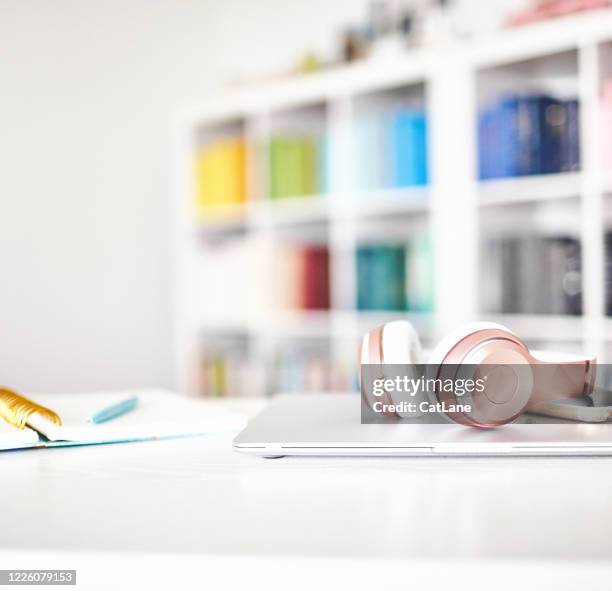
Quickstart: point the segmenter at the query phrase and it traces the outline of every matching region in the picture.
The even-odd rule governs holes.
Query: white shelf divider
[[[581,132],[581,156],[583,169],[581,199],[581,229],[584,331],[584,337],[586,344],[602,358],[604,352],[603,334],[605,301],[604,297],[605,271],[603,212],[603,188],[601,127],[602,123],[600,93],[600,53],[598,44],[586,40],[581,46],[579,52],[579,93],[582,111]]]
[[[479,187],[479,204],[483,207],[499,205],[510,205],[516,203],[524,203],[559,200],[564,199],[579,198],[582,192],[582,175],[578,172],[568,172],[564,173],[518,177],[481,181]]]

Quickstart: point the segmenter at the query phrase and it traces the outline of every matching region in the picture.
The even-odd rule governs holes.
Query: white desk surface
[[[288,458],[269,460],[237,454],[231,450],[232,435],[140,443],[0,453],[0,555],[61,553],[81,552],[147,556],[151,553],[196,558],[215,556],[227,560],[289,560],[359,560],[362,565],[382,558],[392,563],[455,564],[510,564],[531,566],[554,565],[587,575],[597,573],[609,582],[612,553],[612,458],[443,458],[421,459],[393,458]],[[261,401],[227,403],[251,414],[261,407]]]

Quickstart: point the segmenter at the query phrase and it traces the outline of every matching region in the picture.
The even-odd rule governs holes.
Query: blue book
[[[486,178],[492,179],[499,178],[504,176],[504,168],[502,160],[502,145],[501,143],[503,131],[503,112],[499,101],[495,101],[490,106],[487,112],[485,146],[488,161]]]
[[[415,123],[416,139],[416,147],[415,151],[416,159],[416,164],[415,168],[416,172],[416,185],[426,185],[429,181],[428,154],[428,133],[427,116],[423,112]]]
[[[559,115],[557,111],[559,102],[547,95],[532,95],[522,98],[519,116],[519,122],[521,153],[520,174],[525,175],[533,175],[553,173],[560,171],[560,134],[556,120]]]
[[[390,163],[389,184],[396,187],[409,186],[421,186],[428,184],[427,147],[427,122],[425,114],[421,111],[413,110],[402,110],[392,116],[389,126]]]
[[[478,129],[479,179],[485,180],[493,177],[492,165],[491,142],[490,143],[491,131],[492,110],[487,106],[480,110],[478,121]]]
[[[546,96],[539,97],[539,113],[542,137],[541,140],[541,174],[558,173],[561,169],[561,141],[564,117],[564,110],[562,104],[556,99]]]
[[[519,176],[519,169],[520,148],[518,129],[518,115],[519,97],[515,96],[508,96],[501,99],[498,106],[499,128],[499,137],[496,146],[498,160],[497,167],[497,177],[504,178]]]
[[[504,96],[490,103],[480,110],[478,121],[479,179],[497,178],[554,173],[564,170],[575,170],[579,165],[579,146],[578,105],[576,101],[561,102],[547,95],[538,94],[525,96],[511,95]]]
[[[563,101],[562,105],[564,110],[564,122],[561,138],[561,171],[576,171],[580,169],[580,135],[579,112],[579,102],[575,99]]]
[[[542,129],[540,111],[540,105],[538,97],[532,96],[521,97],[519,104],[518,123],[520,152],[519,175],[528,175],[541,174],[542,167],[541,148]]]

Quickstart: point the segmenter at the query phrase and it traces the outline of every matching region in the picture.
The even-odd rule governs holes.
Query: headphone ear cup
[[[415,364],[422,363],[423,359],[422,347],[419,336],[410,322],[403,320],[387,323],[382,330],[382,351],[384,363],[389,364]]]
[[[370,331],[363,336],[360,353],[360,364],[415,364],[423,362],[422,346],[418,335],[411,323],[407,321],[393,321]]]
[[[448,379],[465,381],[474,380],[478,376],[490,379],[476,391],[472,391],[467,398],[468,404],[462,394],[455,389],[438,391],[436,397],[438,402],[451,405],[463,403],[471,408],[464,411],[450,411],[446,414],[454,421],[467,425],[481,427],[495,427],[512,421],[523,411],[533,390],[533,379],[529,352],[526,346],[512,331],[501,325],[493,323],[471,323],[452,332],[440,343],[432,353],[428,370],[430,376],[444,381]]]
[[[490,322],[473,322],[461,326],[454,329],[441,340],[431,352],[428,357],[427,365],[435,367],[443,363],[449,352],[464,338],[472,334],[484,330],[493,329],[502,330],[514,334],[511,330],[501,324]]]
[[[419,336],[412,324],[408,321],[401,320],[391,322],[385,325],[382,332],[382,344],[383,358],[386,365],[382,370],[386,377],[395,377],[398,368],[388,366],[402,366],[401,374],[415,379],[419,377],[415,367],[406,368],[405,366],[414,366],[423,362],[422,348]],[[394,392],[388,395],[393,403],[397,405],[403,402],[420,402],[420,399],[411,398],[406,401],[406,393]],[[398,411],[398,416],[413,418],[418,415],[414,412],[410,413]]]
[[[391,322],[370,331],[365,335],[362,341],[360,358],[361,364],[368,364],[379,365],[379,368],[372,368],[375,372],[380,372],[380,378],[391,377],[390,373],[385,375],[385,365],[413,365],[422,362],[423,357],[421,344],[418,334],[410,322],[401,320]],[[371,408],[376,399],[362,385],[362,395]],[[398,403],[397,397],[387,392],[383,399],[388,403]]]
[[[361,365],[359,374],[360,388],[362,397],[370,409],[374,409],[374,404],[379,400],[372,390],[364,384],[364,370],[369,374],[366,383],[376,380],[385,378],[383,370],[384,357],[383,354],[383,341],[382,337],[385,326],[383,325],[367,332],[363,337],[361,349]],[[384,392],[380,401],[387,405],[392,403],[393,401],[388,392]],[[385,416],[396,416],[396,413],[391,411],[382,411]],[[364,365],[372,366],[364,369]]]

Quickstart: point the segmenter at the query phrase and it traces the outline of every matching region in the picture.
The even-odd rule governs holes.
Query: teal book
[[[371,293],[369,287],[371,284],[371,279],[370,274],[372,253],[370,248],[366,246],[362,246],[357,249],[356,258],[357,293],[357,310],[368,310],[372,309]]]
[[[405,249],[403,245],[376,245],[372,246],[360,247],[357,253],[357,306],[359,310],[388,310],[399,311],[404,310],[406,305],[405,284],[406,278]]]
[[[402,245],[391,245],[382,247],[381,254],[386,275],[384,300],[382,309],[398,311],[405,310],[406,306],[405,293],[405,247]]]
[[[423,234],[411,240],[408,249],[409,254],[406,260],[406,287],[407,307],[410,311],[426,313],[434,311],[434,293],[433,250],[429,234]]]

